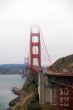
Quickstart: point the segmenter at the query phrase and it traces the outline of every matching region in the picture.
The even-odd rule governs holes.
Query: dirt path
[[[32,96],[32,94],[30,94],[24,98],[23,96],[20,100],[20,102],[18,102],[14,107],[13,105],[12,110],[18,110],[15,108],[19,108],[19,109],[23,107]]]

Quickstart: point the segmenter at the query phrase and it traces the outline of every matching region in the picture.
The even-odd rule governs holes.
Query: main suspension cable
[[[51,62],[50,56],[47,49],[44,39],[43,35],[40,29],[41,36],[44,44],[44,45],[47,55],[51,65],[52,65],[52,60]]]

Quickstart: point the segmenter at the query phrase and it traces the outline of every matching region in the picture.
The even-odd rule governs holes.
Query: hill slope
[[[23,72],[24,68],[24,64],[2,64],[4,65],[0,65],[0,74],[21,74]]]
[[[59,59],[52,65],[56,72],[62,72],[73,73],[73,55],[70,55]]]

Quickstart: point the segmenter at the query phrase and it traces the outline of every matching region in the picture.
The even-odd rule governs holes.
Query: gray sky
[[[41,28],[47,48],[51,58],[52,62],[61,57],[66,56],[70,54],[73,54],[73,0],[0,0],[0,64],[3,63],[23,63],[24,61],[24,57],[27,56],[29,48],[29,41],[30,35],[29,37],[30,29],[31,25],[35,24],[39,24]]]

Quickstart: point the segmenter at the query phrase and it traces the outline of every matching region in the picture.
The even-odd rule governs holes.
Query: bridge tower
[[[30,36],[30,67],[32,68],[34,66],[41,67],[41,51],[40,38],[40,31],[38,29],[38,32],[33,32],[33,29],[31,29]],[[36,64],[36,62],[37,62],[37,63]],[[34,65],[34,63],[35,63],[35,64]]]

